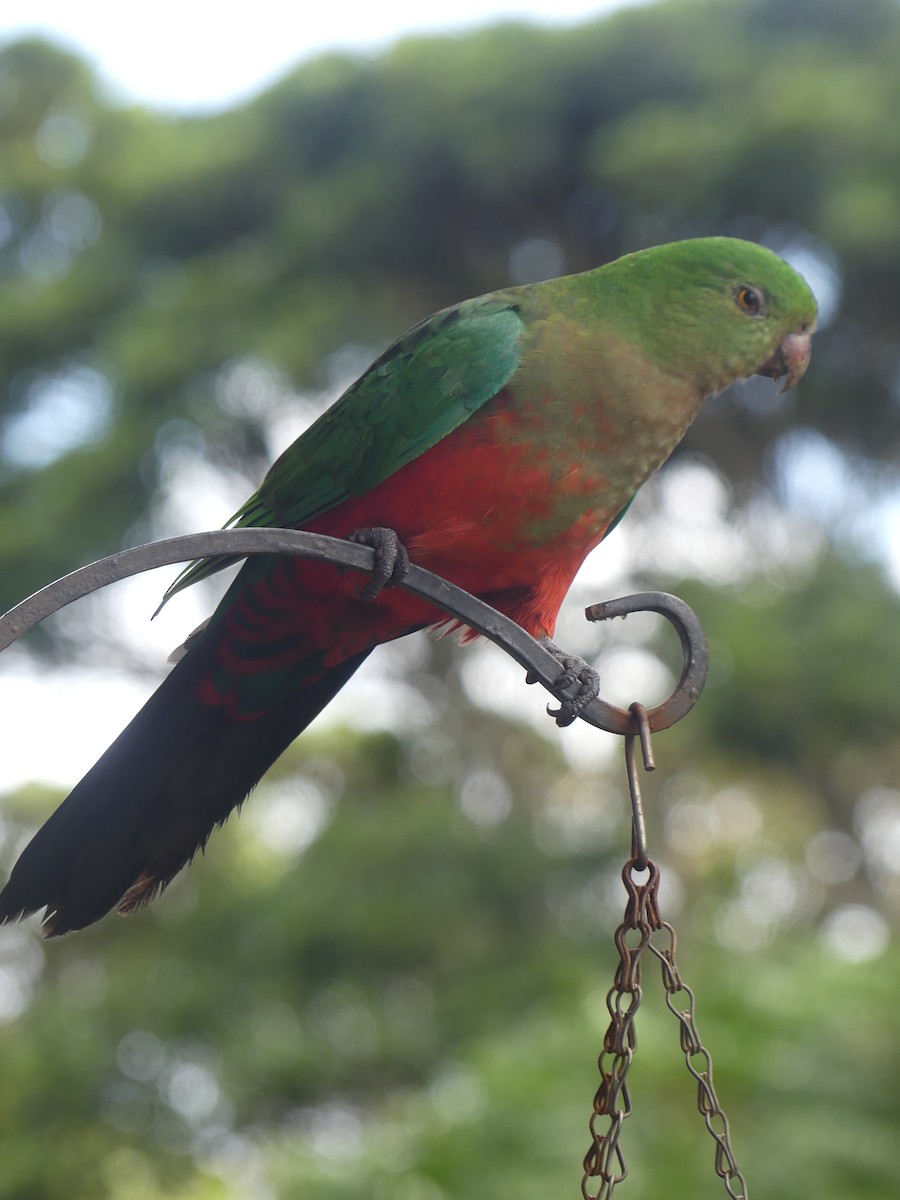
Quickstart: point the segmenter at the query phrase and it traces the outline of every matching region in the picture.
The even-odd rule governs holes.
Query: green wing
[[[351,496],[363,494],[451,433],[504,387],[519,365],[521,339],[525,326],[513,300],[494,295],[474,299],[438,313],[415,326],[383,353],[356,383],[275,461],[259,489],[229,522],[228,526],[299,527]],[[237,560],[220,556],[191,563],[164,594],[163,603],[180,590]]]

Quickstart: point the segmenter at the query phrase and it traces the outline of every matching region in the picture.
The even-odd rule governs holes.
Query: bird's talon
[[[576,710],[575,702],[570,700],[565,700],[559,703],[559,708],[551,708],[550,704],[547,704],[547,716],[552,716],[553,720],[557,722],[557,727],[563,730],[568,725],[574,725],[578,717],[578,713],[581,709]]]
[[[356,530],[349,535],[348,540],[354,543],[368,546],[373,549],[375,556],[375,565],[370,579],[361,592],[362,599],[373,600],[378,597],[385,586],[401,583],[408,573],[410,565],[409,555],[404,545],[394,530],[388,528],[376,527]]]
[[[589,703],[598,697],[600,689],[600,678],[598,672],[583,659],[566,653],[549,638],[545,637],[538,640],[553,656],[564,670],[554,682],[554,687],[561,690],[580,684],[580,692],[574,697],[561,700],[559,709],[547,708],[548,714],[553,717],[559,727],[564,727],[573,723]]]

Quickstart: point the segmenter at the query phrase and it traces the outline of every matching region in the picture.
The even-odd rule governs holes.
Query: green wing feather
[[[259,489],[227,524],[245,527],[299,527],[351,496],[363,494],[443,439],[500,391],[519,365],[521,337],[526,327],[513,300],[492,294],[446,309],[418,324],[386,350],[354,385],[276,460]],[[236,561],[228,556],[199,560],[189,565],[166,591],[162,603],[182,589]]]

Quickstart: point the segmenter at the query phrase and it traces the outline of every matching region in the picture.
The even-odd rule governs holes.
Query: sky
[[[506,18],[522,17],[553,24],[571,23],[642,2],[638,0],[459,0],[422,5],[414,0],[303,2],[291,5],[283,0],[257,0],[250,6],[236,6],[204,0],[158,0],[153,4],[113,6],[106,0],[32,0],[26,5],[0,4],[0,43],[37,33],[63,42],[88,57],[117,98],[171,110],[208,110],[227,106],[263,89],[302,60],[330,49],[378,50],[408,33],[456,31]]]

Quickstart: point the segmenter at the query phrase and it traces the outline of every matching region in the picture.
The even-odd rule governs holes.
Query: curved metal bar
[[[585,611],[586,619],[596,622],[626,616],[633,612],[646,611],[656,612],[666,618],[673,626],[678,634],[682,650],[682,669],[679,681],[671,695],[663,702],[647,711],[647,728],[654,733],[670,727],[683,718],[697,702],[707,680],[709,665],[708,643],[702,625],[693,610],[680,598],[665,592],[645,592],[603,602],[588,607]],[[641,733],[634,715],[629,715],[629,728],[622,732]]]
[[[304,531],[266,528],[236,528],[175,537],[124,550],[79,569],[51,583],[0,616],[0,652],[47,617],[76,600],[111,583],[154,568],[207,557],[241,558],[255,554],[290,554],[366,571],[373,570],[374,554],[369,547]],[[555,682],[561,672],[558,661],[514,621],[441,577],[412,564],[401,586],[428,601],[499,645],[558,700],[574,697],[579,688],[556,689]],[[601,620],[643,609],[659,612],[675,625],[682,643],[684,667],[677,690],[665,701],[647,712],[647,726],[653,733],[674,724],[694,705],[705,680],[706,640],[695,614],[681,601],[664,593],[646,593],[592,606],[586,614],[590,620]],[[579,715],[593,726],[618,734],[639,734],[638,722],[631,713],[596,698]]]

